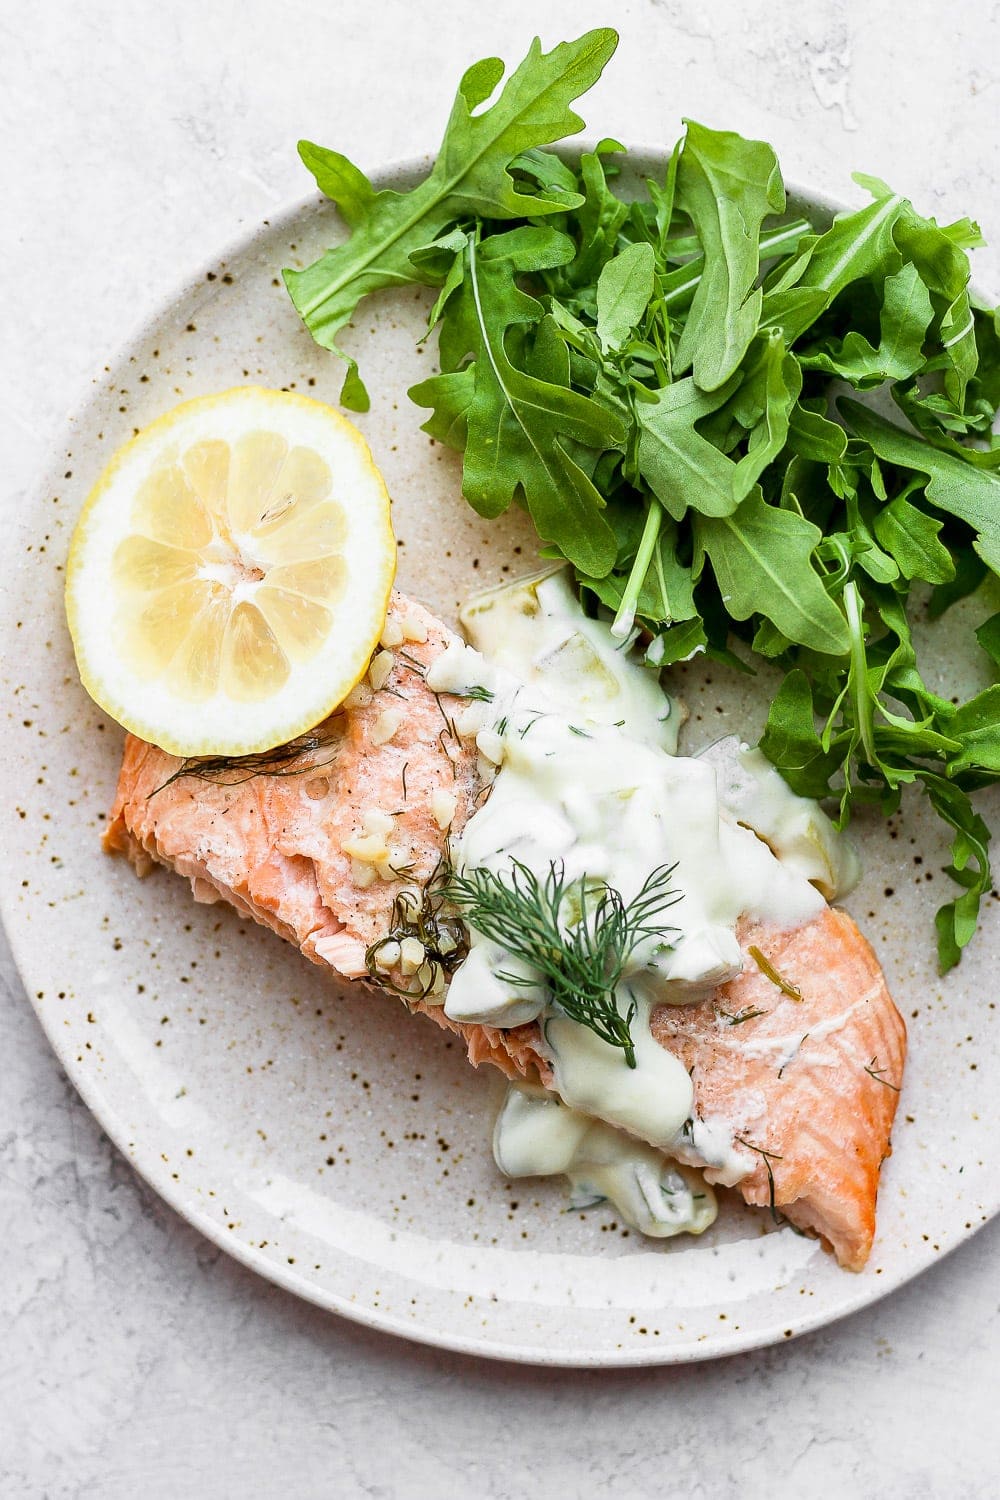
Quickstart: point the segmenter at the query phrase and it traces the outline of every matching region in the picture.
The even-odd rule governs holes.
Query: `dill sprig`
[[[562,863],[550,862],[548,874],[541,881],[529,867],[512,857],[509,881],[482,867],[451,878],[448,889],[451,901],[470,926],[514,953],[541,974],[559,1008],[572,1019],[594,1031],[604,1041],[623,1050],[629,1068],[637,1066],[630,1026],[637,1010],[634,999],[623,1016],[614,997],[629,958],[644,939],[664,939],[678,930],[661,922],[662,913],[682,897],[669,888],[675,866],[662,866],[652,872],[635,898],[626,904],[618,890],[605,884],[590,890],[586,878],[569,882]],[[536,982],[530,977],[502,973],[499,977],[517,986]],[[575,920],[566,922],[567,908]]]
[[[439,975],[450,977],[468,954],[468,940],[461,921],[449,912],[448,894],[449,868],[442,855],[424,886],[418,891],[408,888],[398,893],[393,902],[389,929],[386,934],[368,947],[365,954],[366,968],[371,979],[382,988],[411,999],[423,999],[434,988]],[[415,980],[398,984],[391,976],[378,968],[379,955],[388,943],[400,943],[407,938],[417,938],[424,947],[429,976],[425,985]]]
[[[149,800],[182,777],[190,777],[220,785],[238,785],[259,776],[287,777],[308,773],[332,763],[334,755],[320,761],[307,760],[303,765],[302,758],[322,749],[335,745],[340,736],[337,731],[311,732],[265,752],[233,757],[215,756],[185,758],[177,770],[150,794]]]
[[[877,1066],[878,1062],[877,1053],[863,1070],[877,1082],[897,1093],[901,1092],[900,1087],[890,1082],[889,1079],[881,1076],[888,1070],[884,1067]]]
[[[802,992],[794,985],[785,979],[757,946],[749,945],[748,952],[761,972],[787,996],[797,1002],[803,1002]]]
[[[770,1013],[769,1011],[751,1006],[745,1006],[736,1013],[731,1013],[720,1009],[717,1014],[722,1017],[728,1025],[734,1026],[743,1024],[748,1021]]]

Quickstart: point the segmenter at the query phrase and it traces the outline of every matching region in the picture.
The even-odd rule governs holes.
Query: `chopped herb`
[[[472,699],[477,701],[486,702],[492,702],[495,695],[492,691],[480,685],[474,685],[455,692],[455,696]]]
[[[420,892],[404,889],[394,898],[388,933],[366,949],[365,959],[368,976],[382,988],[408,998],[423,999],[434,988],[439,976],[450,977],[468,954],[468,942],[463,923],[452,912],[448,899],[449,869],[443,855]],[[378,957],[388,943],[400,943],[407,938],[416,938],[423,946],[430,973],[427,982],[419,989],[410,989],[408,980],[401,984],[378,968]]]
[[[397,649],[395,655],[405,663],[408,668],[419,676],[424,677],[426,674],[426,669],[422,663],[405,650]]]
[[[876,1081],[897,1093],[901,1092],[900,1087],[893,1084],[886,1078],[882,1076],[887,1070],[883,1067],[877,1067],[878,1060],[876,1055],[871,1060],[864,1070],[868,1074]]]
[[[296,738],[269,751],[235,757],[217,756],[185,758],[175,772],[149,794],[149,800],[181,778],[190,777],[220,785],[238,785],[260,776],[285,777],[307,774],[332,763],[336,757],[332,755],[322,760],[302,760],[318,750],[334,746],[340,735],[329,726],[322,726],[320,730]]]
[[[592,890],[586,880],[567,881],[562,863],[551,862],[544,881],[512,855],[509,882],[484,867],[452,877],[448,891],[455,906],[472,928],[502,945],[541,973],[559,1009],[613,1046],[622,1048],[629,1068],[637,1066],[630,1025],[637,1009],[633,999],[623,1016],[614,995],[628,959],[646,938],[663,939],[677,930],[658,920],[682,895],[669,888],[675,866],[663,866],[652,872],[635,898],[627,905],[618,891],[604,884]],[[501,978],[517,986],[536,982],[507,973]],[[576,919],[567,925],[567,907]]]
[[[785,979],[756,945],[750,945],[748,951],[762,973],[788,997],[798,1002],[803,1002],[803,997],[800,990]]]
[[[775,1183],[772,1162],[779,1162],[783,1160],[783,1156],[766,1150],[740,1137],[734,1137],[736,1143],[740,1144],[759,1155],[764,1162],[769,1188],[769,1207],[774,1223],[780,1227],[789,1222],[783,1214],[776,1208]]]
[[[750,1006],[746,1006],[735,1014],[719,1009],[718,1014],[724,1018],[729,1025],[739,1025],[756,1018],[771,1013],[768,1011]]]
[[[781,1079],[786,1068],[798,1055],[805,1041],[810,1033],[806,1032],[801,1037],[793,1053],[785,1059],[778,1071],[777,1077]]]

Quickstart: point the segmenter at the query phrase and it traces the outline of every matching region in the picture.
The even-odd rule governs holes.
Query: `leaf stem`
[[[662,523],[663,514],[662,505],[651,499],[638,550],[617,612],[610,633],[617,639],[626,639],[633,628],[639,596],[652,560]]]
[[[863,614],[859,591],[855,582],[851,580],[844,587],[843,596],[850,638],[850,660],[849,685],[857,726],[868,764],[874,767],[878,765],[878,757],[874,742],[874,726],[871,700],[867,688],[867,662],[864,639]]]

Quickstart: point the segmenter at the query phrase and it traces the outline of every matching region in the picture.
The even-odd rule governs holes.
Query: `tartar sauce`
[[[449,1018],[504,1028],[537,1020],[562,1104],[544,1104],[533,1095],[510,1096],[497,1131],[498,1163],[509,1172],[530,1159],[534,1171],[570,1171],[582,1182],[581,1149],[596,1193],[632,1202],[663,1168],[661,1152],[688,1154],[693,1147],[731,1183],[744,1171],[720,1123],[692,1120],[693,1085],[682,1063],[653,1039],[649,1019],[658,1005],[694,1003],[742,971],[742,955],[734,932],[741,913],[784,928],[803,924],[823,909],[823,896],[851,873],[832,827],[814,805],[794,797],[762,758],[740,748],[700,759],[675,755],[678,714],[651,671],[614,640],[606,623],[585,618],[563,571],[477,597],[461,613],[471,645],[453,644],[428,669],[430,688],[470,696],[459,727],[477,737],[484,773],[497,772],[489,795],[452,846],[452,860],[459,874],[481,868],[509,881],[514,858],[543,880],[555,864],[569,881],[614,887],[627,905],[654,871],[669,864],[675,902],[657,920],[663,931],[643,939],[627,962],[613,1000],[623,1016],[630,1013],[636,1066],[627,1066],[624,1053],[555,1005],[542,976],[519,954],[471,930],[469,957],[454,975],[444,1005]],[[590,1116],[641,1138],[654,1152],[591,1125]],[[645,1213],[670,1217],[652,1187]],[[537,1153],[523,1150],[535,1130],[540,1133]],[[565,1158],[569,1165],[539,1168],[538,1162]]]

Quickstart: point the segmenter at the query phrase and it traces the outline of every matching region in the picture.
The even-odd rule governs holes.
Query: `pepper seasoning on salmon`
[[[462,699],[432,692],[423,678],[429,664],[456,638],[425,609],[397,593],[393,597],[383,639],[385,650],[364,682],[296,755],[250,773],[193,767],[129,735],[104,842],[109,851],[127,855],[141,875],[160,862],[189,879],[196,901],[223,900],[298,946],[307,958],[346,979],[380,982],[444,1028],[461,1036],[474,1066],[488,1061],[509,1076],[553,1085],[553,1072],[538,1023],[507,1029],[456,1022],[444,1014],[441,978],[394,954],[384,973],[371,976],[366,955],[391,932],[400,899],[416,899],[442,865],[450,833],[459,834],[492,779],[471,733],[462,733]],[[827,908],[815,919],[788,931],[743,924],[744,972],[698,1005],[658,1007],[652,1018],[653,1036],[689,1070],[694,1088],[694,1116],[726,1135],[746,1173],[740,1179],[681,1142],[677,1158],[704,1168],[708,1180],[735,1184],[748,1203],[765,1206],[823,1237],[848,1269],[861,1269],[872,1245],[880,1164],[887,1154],[905,1054],[905,1029],[874,954],[847,914]],[[790,979],[787,994],[772,976]]]

